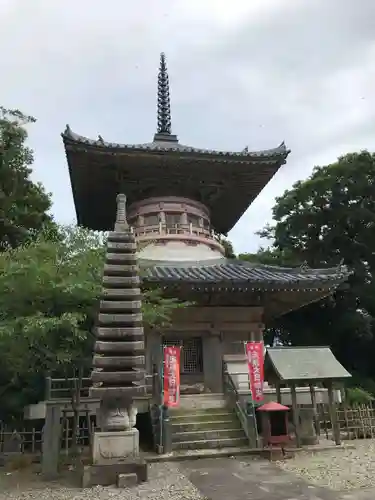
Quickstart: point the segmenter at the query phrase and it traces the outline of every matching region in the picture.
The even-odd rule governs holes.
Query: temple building
[[[181,383],[186,386],[201,385],[212,393],[223,393],[223,356],[243,353],[243,341],[262,339],[265,322],[328,296],[348,277],[344,268],[312,269],[308,267],[286,268],[261,265],[227,258],[220,238],[231,230],[266,185],[286,162],[289,152],[284,143],[268,150],[250,151],[246,148],[236,152],[203,149],[185,145],[172,133],[168,76],[165,58],[162,53],[158,78],[157,115],[157,130],[151,142],[136,144],[114,143],[102,138],[90,139],[73,132],[68,125],[62,135],[68,164],[78,224],[94,230],[108,231],[112,229],[116,216],[116,195],[124,193],[127,199],[127,219],[140,246],[138,257],[142,272],[143,286],[160,287],[166,295],[194,303],[190,307],[177,310],[170,326],[163,331],[145,331],[146,351],[146,370],[151,374],[153,366],[159,359],[162,344],[182,345]]]

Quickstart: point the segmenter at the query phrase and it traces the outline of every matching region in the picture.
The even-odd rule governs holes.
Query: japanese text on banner
[[[163,401],[165,406],[174,407],[178,406],[180,397],[180,358],[181,348],[179,347],[166,346],[164,349],[164,396]]]
[[[264,373],[264,347],[263,342],[257,341],[246,342],[246,353],[249,373],[250,387],[251,392],[252,396],[254,402],[259,402],[263,401],[264,397],[263,393]]]

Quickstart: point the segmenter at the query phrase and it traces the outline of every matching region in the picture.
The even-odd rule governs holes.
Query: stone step
[[[124,323],[141,323],[143,318],[141,313],[116,314],[99,313],[98,320],[101,325],[109,324]]]
[[[94,368],[110,368],[116,370],[116,369],[136,367],[143,367],[145,364],[145,356],[115,356],[105,357],[101,356],[99,357],[94,357],[93,364]]]
[[[247,438],[245,436],[240,438],[229,438],[209,440],[199,440],[187,441],[176,443],[172,443],[172,450],[185,449],[195,450],[202,449],[212,449],[229,448],[244,447],[248,447],[249,445]]]
[[[104,275],[103,278],[103,283],[104,285],[109,287],[111,286],[115,287],[126,286],[126,285],[130,287],[134,285],[139,286],[141,281],[139,276],[126,276],[128,277],[120,276],[108,276]]]
[[[136,381],[140,381],[144,379],[145,375],[144,371],[138,370],[133,368],[128,371],[121,371],[117,372],[113,371],[109,372],[103,371],[92,371],[91,375],[91,379],[93,383],[97,383],[102,382],[103,384],[118,385],[122,383],[128,384],[130,382]]]
[[[241,428],[236,428],[232,429],[208,429],[196,431],[189,431],[174,433],[173,438],[173,442],[177,444],[179,443],[195,441],[200,441],[204,440],[211,441],[225,439],[239,439],[245,437],[244,432]]]
[[[177,411],[190,412],[201,409],[204,410],[216,409],[218,410],[223,409],[227,407],[227,403],[225,398],[220,396],[218,397],[204,397],[206,398],[198,397],[194,398],[190,397],[189,398],[185,398],[181,396],[180,401],[179,407]]]
[[[176,422],[173,420],[171,420],[172,426],[172,432],[173,434],[181,432],[189,432],[209,430],[239,429],[242,429],[239,420],[231,415],[227,418],[223,417],[223,419],[214,420],[210,419],[205,421],[206,420],[192,420],[180,422]]]
[[[120,488],[128,488],[136,486],[138,483],[138,478],[136,473],[129,473],[125,474],[118,474],[117,479],[117,487]]]
[[[137,300],[141,300],[142,296],[140,288],[102,288],[102,297],[106,299],[115,299],[119,300],[124,299]]]
[[[205,392],[207,393],[191,394],[182,394],[181,396],[181,400],[201,400],[214,399],[223,398],[225,397],[223,393],[217,393]]]
[[[139,271],[139,269],[138,265],[134,264],[114,264],[110,263],[112,264],[105,264],[104,267],[104,274],[107,275],[119,276],[124,275],[138,275]]]
[[[128,242],[124,241],[119,241],[117,238],[116,241],[108,240],[107,243],[107,248],[110,252],[108,253],[126,253],[128,254],[133,253],[137,251],[137,244],[133,241]]]
[[[100,310],[104,312],[109,311],[120,311],[131,310],[136,311],[141,310],[142,306],[142,300],[117,300],[113,301],[107,300],[100,300]]]
[[[115,353],[119,355],[122,353],[126,353],[144,351],[144,341],[125,341],[121,342],[115,341],[95,341],[94,352],[98,354]]]
[[[170,416],[171,420],[183,420],[188,421],[189,418],[200,421],[198,419],[206,420],[211,418],[216,419],[220,419],[224,416],[227,418],[235,418],[235,414],[231,410],[224,408],[198,409],[186,412],[188,411],[179,409],[170,409]]]
[[[139,326],[140,327],[97,327],[95,332],[98,339],[109,339],[107,338],[116,339],[122,339],[127,340],[130,336],[130,338],[143,336],[144,332],[143,327]]]

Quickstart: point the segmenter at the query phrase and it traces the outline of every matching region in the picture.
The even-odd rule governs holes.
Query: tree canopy
[[[81,228],[61,228],[58,239],[42,234],[35,241],[0,253],[0,347],[2,354],[2,365],[0,369],[0,406],[4,411],[13,412],[21,409],[26,402],[35,401],[42,396],[41,382],[47,370],[67,374],[78,365],[91,366],[91,355],[94,338],[92,333],[93,323],[97,313],[97,302],[101,289],[105,248],[103,236]],[[160,290],[144,290],[143,311],[144,323],[149,326],[157,326],[168,322],[173,309],[184,306],[173,299],[162,298]]]
[[[42,228],[53,223],[48,211],[51,206],[51,199],[40,183],[34,183],[31,179],[31,166],[33,162],[33,151],[26,145],[27,137],[27,126],[36,121],[33,117],[25,115],[18,110],[8,110],[0,106],[0,252],[10,247],[13,248],[36,236]]]
[[[353,272],[346,286],[336,292],[334,296],[303,308],[280,319],[278,323],[279,335],[282,340],[296,345],[317,344],[331,345],[339,359],[350,369],[362,377],[375,378],[375,371],[372,361],[375,351],[374,331],[375,303],[375,154],[365,151],[345,155],[332,164],[316,168],[307,180],[298,182],[277,199],[273,211],[274,225],[266,227],[260,234],[265,237],[273,239],[273,243],[268,250],[260,252],[258,259],[268,259],[269,263],[274,259],[277,264],[295,264],[306,262],[312,267],[324,267],[344,264]]]

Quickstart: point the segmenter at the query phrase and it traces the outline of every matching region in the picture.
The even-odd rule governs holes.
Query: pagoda
[[[62,136],[68,164],[78,224],[94,230],[110,231],[116,218],[116,198],[119,193],[126,194],[128,222],[141,249],[138,253],[143,287],[160,287],[166,296],[193,302],[193,306],[177,310],[169,327],[159,332],[145,330],[146,354],[146,372],[151,373],[153,365],[159,360],[161,345],[182,345],[181,384],[200,384],[214,393],[223,391],[222,362],[224,355],[243,353],[243,341],[262,339],[265,320],[280,316],[331,294],[348,277],[345,268],[313,269],[308,267],[288,268],[262,265],[226,258],[220,238],[231,230],[266,185],[286,162],[289,152],[284,143],[272,149],[251,152],[247,148],[234,152],[198,148],[182,144],[172,132],[170,102],[170,89],[165,57],[162,53],[158,78],[157,101],[157,130],[151,142],[136,144],[116,143],[107,141],[100,136],[94,140],[75,134],[68,125]]]

